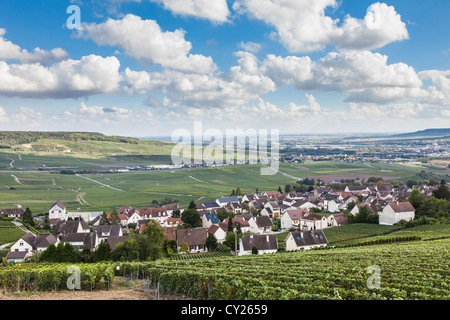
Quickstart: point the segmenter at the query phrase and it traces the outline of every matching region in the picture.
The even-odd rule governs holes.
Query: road
[[[96,183],[103,186],[111,189],[114,190],[122,192],[126,192],[126,191],[110,186],[100,182],[92,179],[90,178],[88,178],[78,174],[75,175],[81,178],[83,178]]]

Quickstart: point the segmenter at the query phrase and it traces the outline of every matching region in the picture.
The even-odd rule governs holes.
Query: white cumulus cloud
[[[214,63],[211,57],[207,57],[199,54],[190,54],[193,45],[185,39],[185,31],[180,29],[173,31],[163,31],[155,20],[143,20],[138,16],[129,14],[119,20],[109,18],[106,22],[98,24],[93,23],[89,24],[83,24],[77,36],[86,39],[91,39],[99,45],[106,45],[120,48],[124,50],[125,54],[135,59],[144,65],[160,65],[164,68],[168,68],[182,71],[202,73],[208,73],[214,71],[217,67]]]
[[[338,0],[236,0],[233,6],[236,12],[247,15],[253,18],[263,21],[276,29],[276,35],[284,46],[292,52],[310,52],[324,49],[328,45],[333,45],[341,48],[370,50],[382,47],[392,42],[409,39],[409,35],[405,24],[394,8],[383,3],[374,3],[368,9],[364,19],[357,19],[347,15],[342,22],[333,19],[325,14],[326,8],[339,8]]]

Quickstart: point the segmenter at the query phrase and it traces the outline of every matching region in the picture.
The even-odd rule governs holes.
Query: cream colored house
[[[325,247],[328,243],[326,236],[322,230],[313,230],[309,231],[298,231],[289,233],[286,239],[286,251],[304,250],[308,250],[319,247]]]
[[[403,220],[407,221],[411,221],[415,219],[415,209],[410,202],[392,202],[385,207],[382,212],[379,213],[379,225],[393,225]]]

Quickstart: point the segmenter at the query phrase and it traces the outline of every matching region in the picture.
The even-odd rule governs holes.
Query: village
[[[123,243],[130,237],[130,228],[136,234],[143,234],[149,221],[155,221],[164,231],[166,243],[171,241],[176,243],[176,251],[180,254],[200,254],[208,252],[207,237],[213,237],[218,244],[225,244],[228,233],[239,234],[239,240],[228,250],[236,256],[255,254],[275,253],[279,251],[308,250],[327,246],[328,242],[323,230],[349,224],[349,217],[356,217],[364,207],[375,222],[381,225],[393,225],[402,221],[411,221],[415,219],[415,207],[407,200],[415,188],[426,197],[430,197],[437,186],[420,185],[409,188],[404,185],[396,189],[388,183],[365,185],[349,185],[343,190],[335,190],[330,187],[315,187],[306,193],[271,191],[219,198],[215,201],[196,204],[192,203],[201,220],[201,226],[186,226],[183,221],[183,213],[187,210],[178,204],[169,204],[154,208],[135,208],[125,205],[115,212],[117,224],[102,223],[105,214],[101,212],[68,211],[65,204],[58,200],[49,209],[48,216],[39,220],[38,229],[47,223],[52,231],[50,234],[40,235],[30,231],[11,246],[10,251],[6,256],[6,262],[24,263],[34,254],[43,252],[52,244],[69,243],[78,250],[88,249],[95,251],[102,242],[107,242],[112,249]],[[25,211],[21,208],[0,210],[1,216],[17,219],[23,217]],[[276,234],[286,233],[284,248],[280,247]],[[112,219],[111,215],[107,215],[107,219]]]

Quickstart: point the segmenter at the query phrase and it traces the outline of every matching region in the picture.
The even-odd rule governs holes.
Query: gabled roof
[[[129,237],[130,236],[114,236],[110,237],[105,240],[110,246],[113,251],[117,245],[126,241]]]
[[[292,235],[295,242],[298,247],[315,245],[319,245],[328,244],[328,242],[322,230],[313,230],[309,231],[301,231],[291,232],[291,236]]]
[[[83,221],[65,221],[67,222],[62,222],[57,224],[55,230],[57,234],[62,233],[76,233],[78,229],[79,224],[81,224],[82,229],[87,230],[91,229],[87,223]]]
[[[211,213],[208,212],[204,214],[205,218],[213,224],[217,224],[220,223],[220,220],[215,212],[211,212]]]
[[[273,223],[271,219],[267,216],[259,216],[255,218],[255,221],[258,227],[260,228],[265,227],[269,227],[273,226]]]
[[[203,203],[203,205],[206,209],[215,208],[220,208],[220,206],[215,202],[207,202]]]
[[[50,208],[50,211],[53,207],[57,206],[62,209],[64,209],[62,210],[66,209],[66,206],[60,201],[58,201],[54,203]]]
[[[57,238],[56,237],[52,235],[47,235],[49,236],[40,236],[36,238],[34,243],[33,248],[46,248],[51,244],[56,244],[57,240]]]
[[[104,238],[103,234],[105,233],[109,234],[108,238],[109,237],[119,236],[121,228],[121,226],[117,225],[102,225],[94,227],[94,230],[97,234],[99,238]]]
[[[409,212],[414,211],[415,213],[415,209],[410,202],[393,202],[388,205],[389,206],[395,211],[393,212]]]
[[[6,258],[7,260],[12,259],[24,259],[28,253],[28,252],[23,251],[19,252],[11,251],[7,253]]]
[[[289,209],[291,210],[286,210],[286,213],[284,214],[288,214],[292,221],[293,220],[298,220],[302,218],[304,218],[305,214],[308,214],[309,212],[308,210],[304,209]]]
[[[7,216],[8,215],[22,215],[26,212],[21,208],[13,208],[11,209],[2,209],[0,210],[0,214]]]
[[[219,198],[216,200],[220,203],[231,203],[235,202],[239,203],[239,199],[236,197],[221,197],[223,198]]]
[[[208,229],[200,228],[198,229],[178,229],[176,230],[177,238],[177,243],[179,244],[186,243],[189,245],[205,245],[206,243]]]
[[[241,237],[240,241],[242,241],[243,250],[246,251],[251,251],[253,247],[255,247],[259,250],[277,250],[278,248],[278,242],[277,238],[273,235],[245,235]]]

